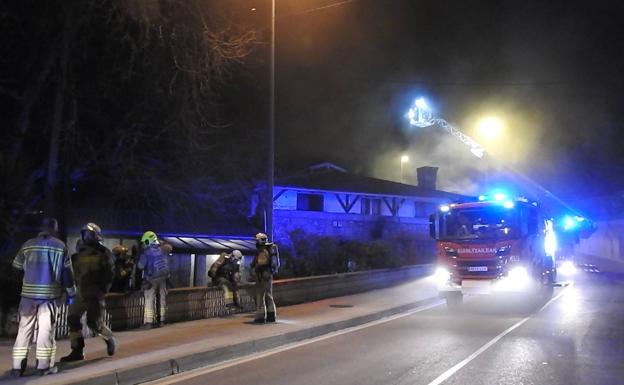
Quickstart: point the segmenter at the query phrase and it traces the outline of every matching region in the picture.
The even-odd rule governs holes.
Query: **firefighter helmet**
[[[143,234],[143,235],[141,239],[141,244],[145,247],[156,246],[160,244],[157,235],[152,231],[148,231]]]
[[[243,256],[241,252],[238,250],[233,250],[232,255],[232,257],[236,259],[237,260],[241,260]]]
[[[94,242],[99,243],[103,243],[102,231],[100,227],[96,224],[91,222],[83,226],[81,230],[81,236],[82,240],[86,243]]]
[[[128,247],[127,247],[123,245],[115,245],[112,250],[113,254],[120,255],[122,255],[128,252]]]
[[[259,233],[255,235],[256,243],[262,245],[266,244],[268,240],[268,236],[264,233]]]

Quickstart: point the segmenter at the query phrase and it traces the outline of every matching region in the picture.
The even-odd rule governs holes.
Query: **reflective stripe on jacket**
[[[29,240],[24,244],[13,261],[13,267],[24,271],[21,296],[26,298],[37,299],[55,299],[61,296],[63,287],[67,288],[68,295],[75,295],[74,279],[71,262],[64,243],[60,240],[46,233],[40,233],[37,237]]]

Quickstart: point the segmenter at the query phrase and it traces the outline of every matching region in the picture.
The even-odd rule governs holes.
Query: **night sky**
[[[620,2],[520,1],[333,0],[277,0],[277,90],[276,109],[277,163],[282,173],[313,162],[332,161],[352,171],[398,181],[400,153],[411,156],[406,180],[415,182],[415,167],[427,165],[439,166],[439,187],[453,191],[477,193],[482,186],[484,165],[471,155],[463,145],[436,128],[411,129],[404,115],[416,97],[426,96],[439,115],[479,140],[474,129],[477,119],[485,115],[496,115],[507,123],[505,134],[497,143],[483,143],[495,157],[519,169],[560,196],[569,199],[585,194],[597,195],[624,188],[622,140],[623,96],[624,5]],[[268,27],[270,1],[252,1],[248,16],[258,28]],[[266,106],[261,100],[255,104],[257,116],[261,116]],[[267,47],[261,45],[257,55],[267,55]]]

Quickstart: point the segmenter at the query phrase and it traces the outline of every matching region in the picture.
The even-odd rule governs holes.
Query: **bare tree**
[[[254,159],[256,137],[244,128],[232,126],[223,111],[222,92],[240,81],[254,82],[249,61],[258,40],[257,31],[235,19],[237,9],[233,2],[209,0],[77,0],[51,4],[32,1],[0,8],[4,45],[13,55],[3,52],[2,66],[8,78],[0,80],[0,98],[13,105],[13,113],[2,120],[9,133],[0,147],[0,165],[3,176],[13,179],[0,190],[0,207],[6,222],[1,225],[6,240],[29,212],[42,210],[47,213],[66,213],[69,207],[97,207],[137,213],[149,213],[147,222],[162,221],[170,225],[201,222],[200,215],[241,215],[255,178],[261,174]],[[237,144],[242,152],[230,151]]]

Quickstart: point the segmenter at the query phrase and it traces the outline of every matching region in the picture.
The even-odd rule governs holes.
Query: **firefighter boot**
[[[276,322],[276,316],[275,312],[267,312],[266,321],[267,322]]]
[[[18,369],[12,369],[10,374],[12,378],[13,377],[22,377],[24,374],[27,364],[27,359],[25,358],[21,361],[20,368]]]
[[[63,362],[71,362],[84,360],[85,358],[83,351],[83,348],[72,348],[72,349],[69,355],[62,357],[60,361]]]
[[[117,344],[115,339],[112,337],[108,338],[110,339],[105,339],[106,346],[107,348],[107,352],[108,356],[112,356],[115,353]]]
[[[83,348],[84,350],[84,338],[79,336],[76,340],[71,343],[72,346],[70,354],[61,358],[60,362],[71,362],[84,360],[85,358]]]
[[[46,376],[44,375],[54,374],[58,372],[58,368],[57,366],[53,366],[47,369],[38,369],[38,372],[40,376]]]

